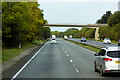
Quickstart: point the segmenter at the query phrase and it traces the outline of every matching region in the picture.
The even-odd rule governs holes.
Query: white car
[[[82,37],[81,40],[81,42],[86,42],[86,38],[84,37]]]
[[[120,73],[120,48],[118,46],[112,47],[114,46],[110,47],[102,48],[99,53],[93,54],[97,57],[96,58],[94,62],[94,66],[95,72],[99,71],[101,74],[101,76],[105,76],[106,73]]]
[[[105,38],[103,42],[105,44],[111,44],[111,43],[110,39],[106,38]]]
[[[72,35],[70,35],[69,37],[71,40],[72,36]]]
[[[64,39],[68,39],[68,37],[66,36],[64,36]]]
[[[53,43],[57,44],[57,41],[54,39],[53,38],[50,42],[52,45]]]

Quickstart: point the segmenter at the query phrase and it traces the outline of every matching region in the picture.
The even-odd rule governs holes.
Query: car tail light
[[[109,72],[109,70],[105,70],[105,72]]]
[[[112,59],[108,58],[104,58],[104,61],[112,61]]]

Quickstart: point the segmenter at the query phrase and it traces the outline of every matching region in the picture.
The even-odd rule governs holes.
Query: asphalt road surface
[[[61,39],[57,39],[58,44],[50,44],[50,42],[48,42],[34,58],[21,70],[20,71],[16,76],[15,78],[110,78],[119,78],[119,76],[113,76],[101,77],[100,74],[101,73],[94,72],[94,67],[93,63],[95,58],[94,53],[94,52],[88,50],[78,46],[74,44]]]
[[[86,40],[86,42],[82,42],[83,43],[94,45],[103,47],[101,46],[116,46],[118,45],[114,43],[108,44],[104,44],[103,42],[95,41]],[[68,39],[71,40],[78,42],[81,42],[80,40],[81,39],[77,39],[71,38],[73,39]]]

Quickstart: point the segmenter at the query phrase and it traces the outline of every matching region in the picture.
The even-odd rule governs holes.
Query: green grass
[[[4,62],[18,55],[26,49],[31,47],[35,45],[36,44],[28,43],[24,45],[21,46],[23,47],[19,49],[19,48],[5,49],[2,50],[2,62]]]
[[[86,45],[76,42],[70,40],[66,40],[75,44],[83,47],[96,52],[99,52],[101,50],[98,48],[96,48],[92,46]]]
[[[18,55],[22,52],[28,48],[29,48],[36,45],[37,44],[43,42],[41,43],[45,43],[47,41],[45,40],[43,41],[36,41],[32,43],[29,43],[22,45],[22,49],[21,47],[20,49],[16,47],[17,48],[7,49],[2,49],[2,61],[4,64],[4,62],[9,60],[14,57]]]
[[[85,39],[87,40],[96,41],[103,42],[103,40],[96,40],[93,38],[86,39],[88,38]],[[114,40],[111,40],[111,43],[117,43],[118,45],[118,41]],[[80,38],[74,38],[77,39],[82,39]]]
[[[118,41],[112,40],[111,43],[117,43],[118,45]]]

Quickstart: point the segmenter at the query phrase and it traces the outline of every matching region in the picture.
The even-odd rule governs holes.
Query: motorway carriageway
[[[14,74],[13,78],[102,78],[100,79],[107,78],[112,80],[114,78],[120,78],[119,76],[112,76],[112,75],[105,77],[101,77],[100,73],[96,72],[94,72],[94,63],[95,55],[94,57],[95,52],[93,52],[82,47],[76,45],[72,43],[61,39],[57,39],[58,44],[50,44],[49,40],[33,57],[19,70],[16,74]]]

